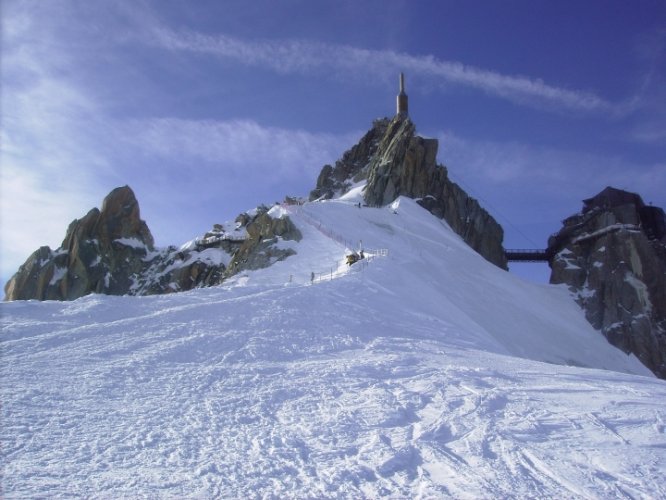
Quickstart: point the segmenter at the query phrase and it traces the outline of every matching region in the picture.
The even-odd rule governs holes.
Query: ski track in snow
[[[158,297],[86,297],[70,303],[15,302],[2,305],[0,458],[4,498],[77,497],[374,498],[378,497],[529,498],[666,498],[666,383],[649,376],[636,360],[613,349],[587,325],[564,289],[526,284],[480,260],[439,222],[403,200],[396,215],[386,210],[356,209],[341,203],[307,205],[308,214],[353,240],[363,239],[366,246],[391,248],[390,257],[374,259],[363,271],[340,274],[338,279],[311,285],[308,276],[323,261],[342,261],[346,249],[292,216],[304,234],[297,256],[238,279],[238,284]],[[439,258],[451,264],[441,269],[435,266]]]

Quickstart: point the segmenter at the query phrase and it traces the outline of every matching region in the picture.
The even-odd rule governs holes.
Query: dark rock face
[[[609,342],[628,353],[633,353],[659,377],[666,378],[666,217],[662,209],[645,205],[639,195],[611,188],[607,188],[596,196],[585,201],[582,212],[566,219],[563,228],[549,240],[549,251],[553,256],[550,263],[552,269],[551,284],[565,283],[575,293],[576,299],[585,311],[587,319],[606,336]]]
[[[422,198],[430,194],[431,180],[437,174],[436,157],[438,146],[438,141],[434,139],[425,139],[415,135],[415,127],[409,118],[396,117],[391,122],[380,144],[378,153],[373,158],[369,167],[368,182],[364,196],[366,203],[372,206],[383,206],[393,201],[396,197],[403,195],[414,198]]]
[[[326,164],[322,169],[318,177],[315,189],[309,195],[310,202],[317,199],[329,199],[338,194],[344,194],[349,188],[352,182],[357,182],[366,178],[368,164],[375,155],[390,123],[387,118],[374,120],[373,126],[356,145],[344,153],[341,159],[336,161],[335,167]]]
[[[247,228],[248,238],[243,242],[233,256],[227,274],[232,275],[243,270],[253,270],[268,267],[273,263],[284,259],[296,253],[293,249],[276,247],[275,245],[280,239],[298,241],[302,239],[300,231],[296,228],[288,217],[273,218],[267,213],[260,213]]]
[[[139,205],[131,189],[127,186],[113,190],[104,200],[101,211],[95,208],[70,224],[61,247],[54,251],[47,247],[42,247],[32,254],[5,286],[5,300],[72,300],[91,293],[118,295],[140,295],[170,293],[219,284],[232,275],[245,269],[258,269],[294,254],[293,249],[273,248],[279,239],[300,239],[300,234],[287,217],[272,219],[265,207],[250,214],[240,214],[233,229],[216,225],[213,230],[180,249],[173,247],[155,249],[153,238],[145,222],[140,219]]]
[[[310,199],[333,197],[335,193],[342,194],[354,182],[367,179],[364,195],[364,202],[370,206],[385,206],[401,195],[418,199],[422,206],[438,217],[443,219],[475,250],[491,262],[502,268],[508,268],[503,245],[503,229],[474,199],[470,197],[458,186],[449,180],[446,168],[436,163],[438,140],[416,136],[414,123],[406,116],[397,116],[391,120],[385,119],[375,121],[372,128],[357,145],[343,155],[334,168],[327,165],[321,171],[316,188],[311,194]]]

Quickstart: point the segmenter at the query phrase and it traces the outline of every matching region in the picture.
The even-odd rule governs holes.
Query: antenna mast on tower
[[[402,116],[408,116],[408,97],[404,90],[405,89],[404,82],[404,73],[401,72],[399,81],[400,83],[400,91],[397,97],[397,115]]]

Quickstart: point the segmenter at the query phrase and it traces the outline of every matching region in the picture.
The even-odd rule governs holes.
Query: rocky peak
[[[71,300],[92,293],[119,295],[138,295],[157,294],[188,290],[195,287],[217,285],[232,275],[243,270],[265,267],[294,253],[291,249],[278,246],[279,240],[300,239],[300,235],[287,216],[272,218],[267,207],[261,207],[249,213],[240,214],[235,223],[226,225],[216,224],[211,231],[180,248],[172,247],[155,249],[153,238],[145,222],[140,219],[139,205],[133,192],[127,185],[113,190],[104,200],[101,209],[93,208],[83,218],[74,220],[69,226],[61,247],[55,250],[43,246],[33,253],[8,282],[5,288],[5,300]]]
[[[565,219],[561,230],[549,239],[549,253],[553,255],[550,264],[552,270],[551,283],[567,285],[585,311],[587,319],[606,336],[611,343],[628,353],[633,353],[658,376],[666,379],[666,216],[661,208],[646,205],[638,194],[608,187],[592,198],[584,200],[581,212]]]
[[[398,196],[403,195],[413,198],[422,198],[433,193],[431,188],[436,189],[433,184],[436,167],[436,158],[439,142],[435,139],[426,139],[415,135],[415,124],[406,116],[397,115],[390,123],[379,147],[378,153],[374,157],[370,165],[367,184],[364,197],[367,204],[373,206],[383,206],[395,200]]]
[[[85,216],[70,223],[61,247],[54,251],[47,247],[43,247],[33,254],[5,286],[6,300],[28,299],[49,300],[73,299],[92,292],[116,294],[126,293],[132,282],[132,277],[144,267],[143,259],[154,249],[154,240],[145,222],[140,219],[140,209],[134,193],[128,185],[115,189],[105,197],[101,209],[93,208]]]
[[[336,161],[335,166],[325,165],[318,176],[315,189],[311,191],[309,198],[311,202],[317,199],[329,199],[337,195],[344,194],[351,186],[353,182],[357,182],[366,178],[369,164],[377,152],[380,142],[385,135],[390,122],[388,118],[383,118],[374,121],[372,127],[361,139],[357,144],[343,154],[342,158]]]
[[[315,189],[309,199],[329,198],[337,194],[342,194],[355,182],[367,179],[364,195],[365,204],[371,206],[385,206],[401,195],[417,199],[421,205],[439,218],[443,218],[469,245],[488,260],[502,268],[508,268],[503,245],[503,229],[478,203],[454,183],[449,180],[446,168],[436,163],[438,140],[417,136],[415,125],[406,114],[398,114],[392,119],[375,120],[372,128],[360,141],[337,162],[335,168],[327,165],[322,169]]]
[[[128,186],[113,189],[103,200],[102,208],[95,228],[95,232],[103,243],[109,243],[114,240],[125,238],[134,238],[146,245],[148,249],[152,250],[154,246],[154,240],[145,222],[140,219],[140,213],[139,204],[132,189]]]
[[[138,202],[132,189],[128,185],[114,189],[104,198],[101,211],[97,208],[93,208],[83,218],[74,220],[70,225],[60,248],[69,250],[80,241],[90,239],[96,239],[103,248],[109,248],[115,240],[133,239],[143,244],[151,251],[154,247],[154,239],[145,222],[140,219],[140,211]]]

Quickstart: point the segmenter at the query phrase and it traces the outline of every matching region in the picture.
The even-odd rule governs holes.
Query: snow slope
[[[238,276],[228,285],[167,296],[139,297],[88,296],[70,303],[15,302],[2,304],[1,369],[2,424],[0,431],[3,496],[9,498],[44,496],[289,498],[294,497],[588,497],[666,497],[666,383],[656,379],[636,360],[611,347],[587,322],[564,288],[529,284],[493,266],[469,249],[446,225],[406,198],[385,209],[356,208],[353,192],[344,199],[285,208],[305,237],[295,247],[298,254],[269,268]],[[371,258],[346,268],[343,256],[361,242]]]

